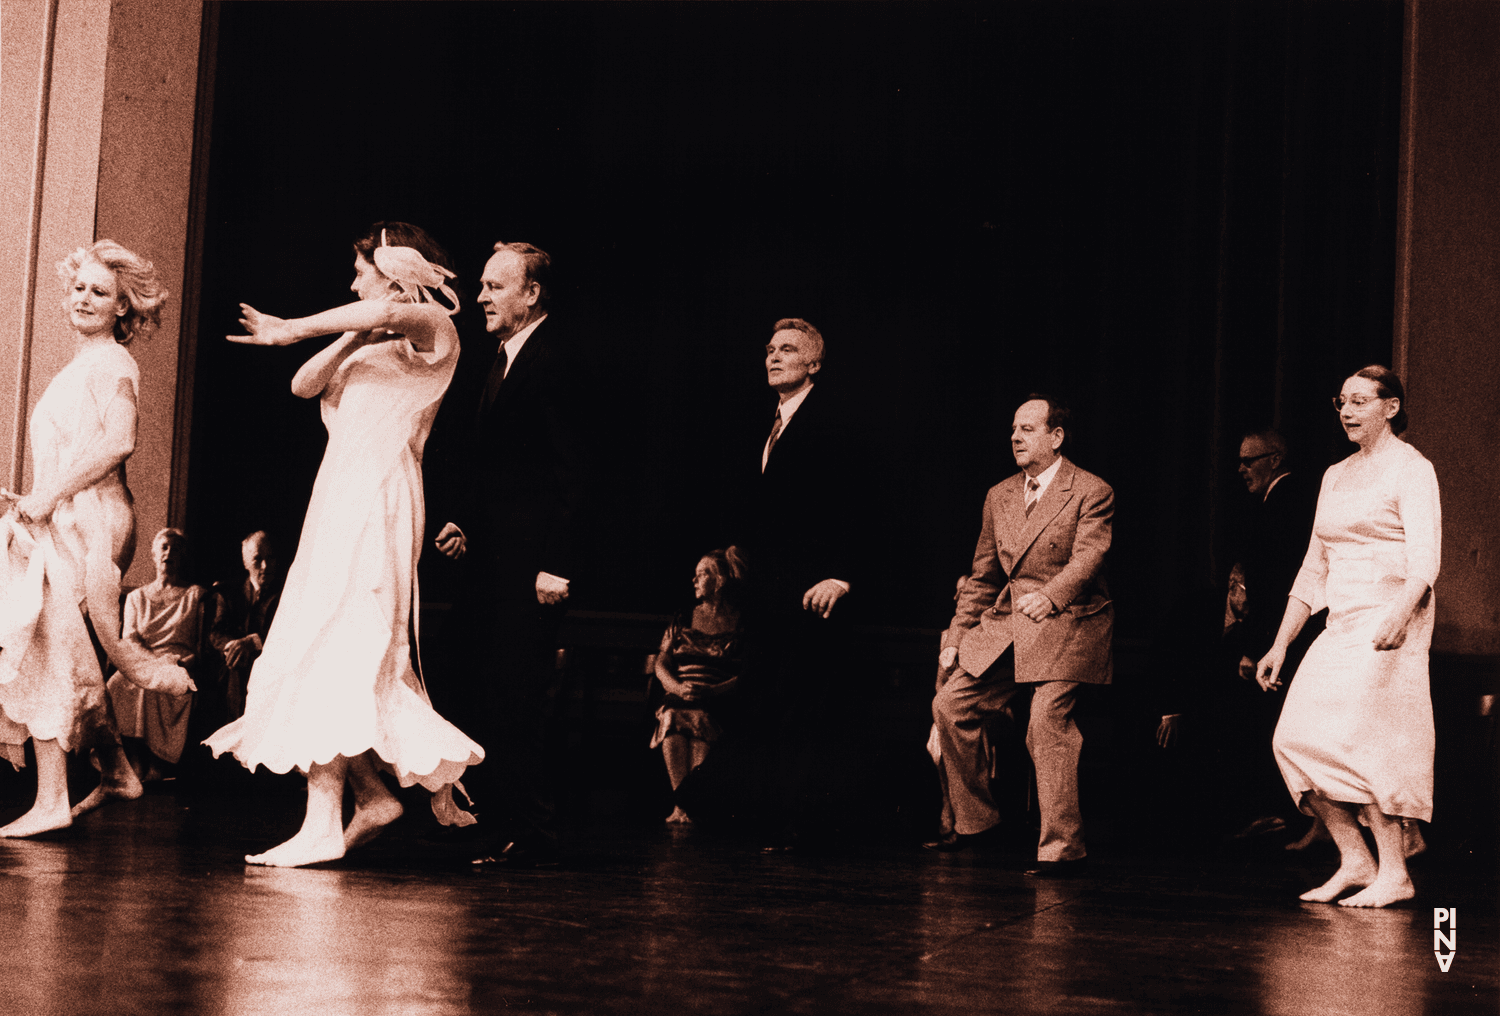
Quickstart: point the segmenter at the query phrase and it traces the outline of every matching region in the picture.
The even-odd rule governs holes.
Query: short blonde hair
[[[160,286],[152,262],[110,239],[101,239],[86,247],[80,247],[57,264],[57,272],[64,285],[65,294],[63,304],[66,313],[68,306],[67,292],[85,262],[93,262],[111,271],[114,275],[120,296],[126,300],[128,310],[117,319],[114,328],[114,338],[120,345],[129,345],[132,341],[149,337],[160,326],[160,310],[169,294]]]

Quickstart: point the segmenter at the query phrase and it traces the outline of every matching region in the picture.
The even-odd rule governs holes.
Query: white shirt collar
[[[1035,495],[1036,500],[1040,498],[1057,474],[1064,459],[1059,455],[1049,467],[1035,477],[1038,488]]]
[[[789,423],[791,418],[802,404],[815,385],[809,384],[808,386],[784,401],[779,403],[778,408],[782,421],[783,429]]]
[[[539,325],[549,316],[545,313],[508,339],[503,343],[507,356],[505,376],[509,374],[527,340]]]
[[[1275,477],[1268,486],[1262,498],[1263,502],[1268,499],[1270,493],[1279,482],[1289,474],[1289,471]]]

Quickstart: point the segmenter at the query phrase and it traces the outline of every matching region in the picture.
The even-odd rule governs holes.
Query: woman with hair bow
[[[433,792],[433,811],[444,824],[471,825],[475,818],[454,805],[450,786],[485,755],[482,748],[435,712],[411,660],[417,606],[416,569],[424,525],[421,455],[431,424],[453,374],[460,347],[451,317],[458,309],[446,253],[423,230],[403,222],[378,223],[354,245],[356,302],[301,319],[280,320],[241,303],[246,336],[228,336],[232,342],[283,346],[331,333],[344,333],[296,372],[291,390],[302,398],[318,397],[329,439],[275,620],[249,678],[245,713],[205,741],[216,755],[229,751],[250,770],[261,764],[280,774],[295,767],[308,774],[308,804],[303,826],[290,840],[247,859],[247,863],[291,867],[333,860],[372,838],[403,812],[400,803],[381,780],[377,768],[393,773],[403,787],[419,783]],[[341,823],[345,781],[353,788],[357,808],[347,828]]]

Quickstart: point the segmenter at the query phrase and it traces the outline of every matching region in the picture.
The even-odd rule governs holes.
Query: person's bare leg
[[[355,796],[355,812],[344,832],[344,845],[347,850],[363,845],[376,837],[387,826],[403,814],[403,806],[386,786],[375,768],[368,752],[349,760],[347,774],[349,784]]]
[[[663,738],[662,751],[672,788],[675,792],[687,775],[701,760],[697,746],[702,744],[706,751],[706,744],[678,733],[669,733]],[[680,806],[674,806],[674,810],[665,820],[669,823],[691,823],[691,819]]]
[[[1374,882],[1378,873],[1376,862],[1369,852],[1358,824],[1348,806],[1328,800],[1314,793],[1309,793],[1303,798],[1323,822],[1340,851],[1340,866],[1329,880],[1323,885],[1300,895],[1301,900],[1313,902],[1332,902],[1342,893],[1353,888],[1362,888]]]
[[[66,774],[66,756],[57,740],[35,740],[38,785],[35,801],[32,808],[16,820],[0,828],[0,838],[21,838],[69,827],[72,823],[72,816],[69,810]]]
[[[1291,851],[1304,851],[1318,842],[1326,841],[1331,838],[1325,825],[1320,818],[1314,817],[1312,824],[1301,838],[1286,845],[1284,849]]]
[[[345,850],[342,817],[342,799],[348,761],[342,756],[337,756],[327,765],[314,764],[309,772],[307,810],[302,828],[291,839],[259,855],[247,855],[245,861],[250,864],[283,867],[294,867],[334,860],[343,857]]]
[[[1414,819],[1401,819],[1403,838],[1403,851],[1406,858],[1410,858],[1423,852],[1428,848],[1421,831],[1419,822]]]
[[[1381,812],[1376,804],[1365,805],[1364,813],[1370,825],[1376,844],[1379,862],[1377,877],[1362,891],[1338,902],[1347,907],[1383,907],[1399,901],[1411,898],[1416,894],[1406,866],[1406,855],[1401,820]]]
[[[143,796],[144,788],[123,747],[117,744],[105,748],[95,749],[94,756],[101,773],[100,784],[72,809],[71,814],[75,818],[95,809],[111,800],[132,800]]]

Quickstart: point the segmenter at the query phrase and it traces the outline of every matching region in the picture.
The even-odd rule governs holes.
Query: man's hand
[[[539,603],[551,605],[560,603],[569,597],[569,580],[544,572],[539,572],[536,581],[536,595]]]
[[[1050,615],[1055,611],[1055,606],[1049,598],[1040,592],[1032,592],[1020,597],[1015,603],[1015,610],[1035,622],[1040,622]]]
[[[805,592],[802,602],[803,609],[810,609],[825,618],[829,616],[835,604],[847,591],[844,585],[833,579],[825,579]]]
[[[435,538],[435,543],[440,553],[449,558],[455,560],[461,559],[466,552],[466,538],[460,529],[454,524],[450,522],[445,524]]]
[[[936,690],[940,690],[956,671],[958,650],[956,646],[950,646],[942,649],[939,654],[939,667],[936,680]]]
[[[1242,656],[1238,666],[1238,673],[1240,678],[1244,680],[1254,680],[1256,675],[1256,661],[1247,656]]]
[[[1181,714],[1170,714],[1162,717],[1156,732],[1156,739],[1159,746],[1163,748],[1169,748],[1174,744],[1177,738],[1180,726]]]
[[[262,648],[261,638],[256,634],[252,634],[229,642],[225,645],[225,662],[230,669],[239,670],[251,664],[260,653]]]

